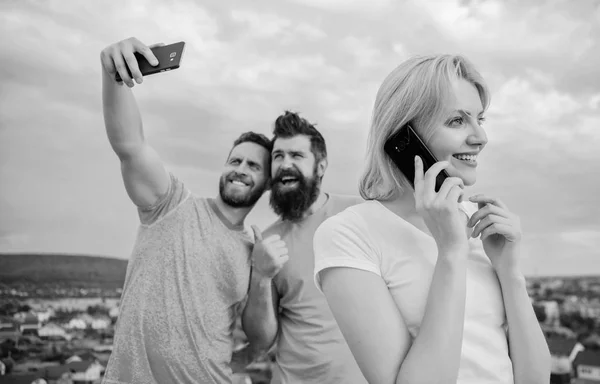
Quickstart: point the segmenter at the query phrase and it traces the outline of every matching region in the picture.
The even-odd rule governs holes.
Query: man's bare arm
[[[243,329],[248,338],[252,353],[254,359],[267,352],[273,345],[277,337],[279,326],[279,297],[275,286],[271,278],[261,276],[253,271],[251,276],[251,280],[247,304],[242,315],[242,323]]]
[[[276,339],[278,331],[279,301],[279,296],[273,282],[275,276],[289,259],[287,247],[279,235],[271,235],[264,240],[259,229],[253,225],[252,229],[254,233],[255,243],[252,255],[252,261],[253,265],[247,303],[242,316],[242,325],[254,354],[259,355],[268,351]]]
[[[101,52],[102,74],[102,95],[104,119],[107,135],[111,146],[121,162],[121,169],[124,182],[127,192],[134,204],[140,207],[153,205],[167,190],[170,182],[169,176],[160,158],[154,149],[148,145],[144,137],[141,115],[131,89],[134,85],[134,79],[138,84],[142,84],[143,78],[138,68],[134,53],[138,52],[145,56],[151,64],[158,62],[148,47],[135,38],[130,38],[108,46]],[[114,75],[118,72],[123,80],[123,84],[116,82]],[[132,76],[127,71],[128,66]]]

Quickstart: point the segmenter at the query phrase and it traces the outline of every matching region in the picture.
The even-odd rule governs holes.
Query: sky
[[[374,98],[381,82],[392,69],[413,54],[458,53],[470,58],[488,83],[493,97],[485,125],[489,142],[479,159],[478,181],[466,194],[483,193],[499,198],[521,217],[524,234],[523,272],[527,275],[600,274],[600,17],[600,0],[460,1],[327,0],[141,1],[98,2],[71,0],[5,0],[0,3],[0,189],[0,252],[56,252],[129,258],[136,233],[139,218],[123,187],[118,160],[108,145],[102,117],[100,51],[112,43],[133,36],[147,44],[186,41],[186,48],[180,69],[150,76],[133,89],[142,115],[147,141],[159,152],[166,166],[200,196],[216,196],[221,169],[234,139],[248,129],[271,136],[273,120],[285,110],[294,111],[316,124],[328,143],[329,162],[322,188],[331,193],[356,194]],[[246,221],[264,228],[275,219],[265,194]]]

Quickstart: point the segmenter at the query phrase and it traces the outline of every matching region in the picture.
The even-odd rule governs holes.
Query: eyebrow
[[[261,164],[255,161],[251,160],[247,160],[247,163],[251,166],[257,166],[260,168],[262,168]],[[234,157],[230,157],[229,162],[238,161],[243,161],[243,158],[242,158],[238,156],[232,156]]]
[[[298,155],[296,154],[303,155],[306,153],[306,152],[302,150],[290,150],[286,151],[279,149],[272,151],[272,155],[274,154],[278,154],[282,153],[287,152],[293,155]]]
[[[452,111],[452,113],[459,113],[470,117],[472,116],[470,112],[465,110],[460,109]],[[483,110],[478,113],[478,116],[481,116],[484,112]]]

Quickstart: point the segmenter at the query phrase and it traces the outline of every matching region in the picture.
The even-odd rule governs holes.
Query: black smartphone
[[[408,180],[414,189],[415,168],[414,159],[417,154],[422,159],[423,165],[423,171],[426,172],[432,165],[438,161],[418,135],[409,124],[405,124],[402,128],[385,142],[384,149],[387,154],[398,168]],[[443,169],[437,176],[436,180],[435,191],[438,192],[445,179],[450,176]]]
[[[180,66],[185,47],[185,42],[180,42],[162,46],[155,47],[151,49],[159,63],[157,66],[153,66],[148,62],[144,56],[136,52],[135,55],[141,73],[144,76],[167,71],[179,68]],[[122,81],[118,71],[115,77],[116,81]],[[132,76],[131,72],[127,66],[127,69],[130,77]]]

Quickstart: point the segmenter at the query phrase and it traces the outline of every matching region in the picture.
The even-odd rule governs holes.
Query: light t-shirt
[[[319,273],[329,267],[350,267],[372,272],[384,280],[404,320],[413,339],[418,335],[423,316],[437,258],[437,247],[434,239],[392,212],[375,199],[349,208],[324,222],[318,229],[314,238],[315,266],[314,276],[316,285],[321,291]],[[481,240],[470,238],[467,272],[465,315],[461,357],[457,384],[513,384],[512,364],[509,356],[504,305],[499,282],[490,261],[484,252]],[[473,203],[462,203],[461,208],[469,217],[477,208]]]
[[[218,209],[213,200],[195,196],[171,174],[171,182],[166,193],[155,206],[138,210],[141,222],[131,258],[128,264],[113,347],[104,378],[103,384],[231,383],[230,363],[233,347],[232,331],[243,300],[247,294],[249,286],[251,240],[243,226],[233,226]]]
[[[343,196],[330,194],[326,203],[310,216],[298,221],[277,221],[264,232],[263,237],[278,234],[285,241],[288,251],[289,259],[273,280],[279,299],[280,312],[279,317],[280,328],[276,349],[276,362],[271,383],[296,384],[367,384],[357,364],[338,327],[324,296],[314,286],[314,273],[313,236],[317,227],[327,218],[340,212],[350,206],[362,202],[362,198],[351,196]]]

